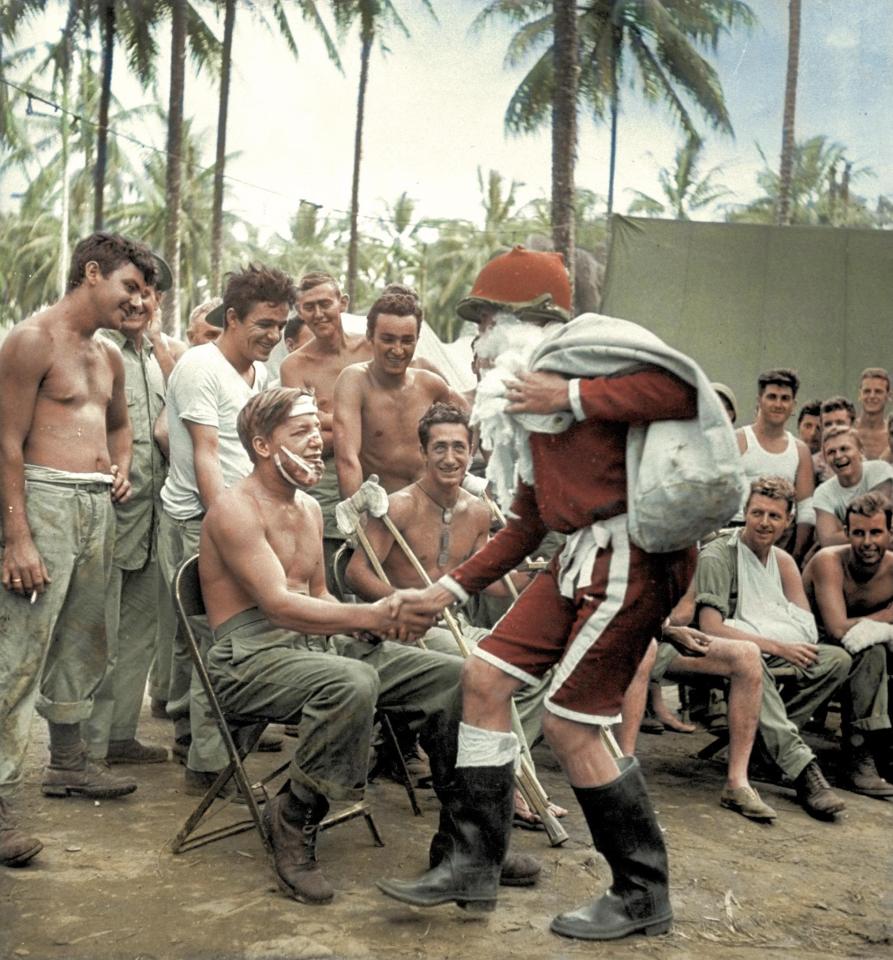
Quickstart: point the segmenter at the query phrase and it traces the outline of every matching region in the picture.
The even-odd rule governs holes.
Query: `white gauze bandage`
[[[886,644],[893,650],[893,625],[883,623],[865,618],[859,621],[845,633],[841,641],[843,646],[848,653],[855,655],[861,651],[877,644]]]
[[[459,722],[458,745],[456,767],[497,767],[511,762],[516,768],[520,758],[519,742],[515,733],[488,730]]]
[[[273,461],[279,473],[287,482],[296,487],[310,486],[318,482],[325,469],[323,465],[312,464],[302,457],[283,447],[273,455]],[[294,403],[289,414],[290,418],[309,414],[317,415],[318,410],[314,397],[310,394],[302,394]],[[286,471],[282,463],[280,452],[284,454],[304,475],[306,479],[302,481],[297,480]]]

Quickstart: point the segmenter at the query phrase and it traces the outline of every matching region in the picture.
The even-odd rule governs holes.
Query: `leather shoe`
[[[757,821],[770,822],[778,817],[776,811],[762,800],[756,790],[749,786],[734,788],[727,787],[721,792],[720,805],[736,812],[749,819]]]
[[[846,802],[832,790],[817,762],[814,760],[809,762],[794,782],[798,800],[808,813],[818,819],[828,820],[833,819],[836,814],[844,810],[846,806]]]
[[[290,896],[301,902],[312,904],[322,904],[333,900],[334,891],[319,867],[316,855],[316,843],[319,825],[328,809],[328,802],[320,796],[313,805],[300,803],[292,794],[277,794],[264,808],[262,820],[274,850],[274,864],[280,888]]]
[[[46,767],[41,787],[42,793],[46,796],[66,797],[71,796],[81,796],[92,799],[111,799],[125,796],[137,791],[137,782],[116,778],[107,771],[106,765],[84,758],[81,764],[72,768],[55,767],[51,764]]]
[[[128,740],[109,741],[106,760],[110,765],[119,764],[150,764],[166,762],[169,757],[168,749],[162,747],[142,744],[138,739],[133,738]]]
[[[11,867],[25,866],[43,847],[42,842],[35,838],[29,837],[15,827],[12,821],[8,807],[2,797],[0,797],[0,864]]]

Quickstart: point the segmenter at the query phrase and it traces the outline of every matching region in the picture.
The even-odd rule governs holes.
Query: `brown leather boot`
[[[284,892],[298,901],[310,904],[323,904],[333,900],[334,891],[319,867],[316,855],[316,845],[319,826],[328,809],[328,803],[324,797],[318,796],[313,804],[303,804],[290,792],[277,795],[266,804],[263,811],[263,822],[274,850],[274,864],[279,885]]]
[[[864,742],[857,746],[851,745],[845,758],[845,774],[849,787],[853,791],[869,797],[884,798],[893,796],[893,785],[880,776],[872,752]]]
[[[105,765],[89,760],[84,753],[79,761],[69,766],[55,766],[52,761],[45,769],[41,789],[44,796],[81,796],[93,799],[110,799],[126,796],[136,791],[138,785],[134,781],[117,778],[109,773]]]
[[[813,759],[798,776],[794,783],[798,800],[809,814],[819,819],[829,820],[846,808],[845,801],[832,790],[817,762]]]
[[[35,838],[27,836],[14,826],[9,808],[4,799],[0,796],[0,864],[12,867],[20,867],[28,863],[43,847],[42,842]]]

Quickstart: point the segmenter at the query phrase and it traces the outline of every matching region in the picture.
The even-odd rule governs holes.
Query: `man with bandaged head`
[[[512,489],[507,525],[474,556],[424,591],[404,592],[405,601],[431,613],[476,593],[521,562],[551,529],[568,535],[566,545],[470,656],[463,675],[463,713],[454,778],[453,843],[449,854],[417,881],[383,880],[378,885],[387,895],[421,907],[453,901],[468,908],[492,909],[511,822],[512,777],[519,746],[510,726],[509,699],[522,685],[536,683],[551,667],[555,671],[545,703],[543,730],[560,761],[586,817],[594,842],[613,870],[613,887],[598,900],[553,919],[552,930],[565,936],[597,940],[666,932],[671,922],[666,851],[637,760],[611,756],[600,729],[618,721],[623,695],[645,650],[688,585],[695,566],[693,547],[650,553],[630,540],[627,512],[633,465],[626,452],[630,431],[659,421],[692,419],[707,405],[733,454],[733,433],[702,371],[636,324],[588,313],[570,322],[571,291],[561,255],[515,248],[487,264],[457,312],[481,327],[478,350],[494,363],[479,386],[471,421],[480,423],[482,444],[492,450],[487,475],[501,499]],[[693,643],[698,632],[666,628],[682,643]]]
[[[226,713],[261,716],[297,726],[296,747],[286,788],[265,805],[264,816],[274,851],[274,862],[279,884],[285,893],[305,903],[327,903],[335,894],[315,859],[316,835],[332,800],[359,800],[364,793],[374,713],[379,710],[398,715],[418,730],[435,767],[440,751],[453,748],[437,735],[443,713],[453,710],[461,663],[454,657],[388,640],[422,634],[433,623],[430,615],[402,611],[400,601],[389,597],[372,604],[341,604],[326,589],[322,548],[323,522],[320,506],[308,493],[324,474],[323,443],[315,398],[297,389],[275,388],[252,397],[238,416],[238,435],[253,464],[252,473],[216,498],[202,526],[199,567],[203,596],[213,640],[208,656],[209,675]]]

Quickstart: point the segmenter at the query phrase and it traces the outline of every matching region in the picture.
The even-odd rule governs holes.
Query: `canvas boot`
[[[667,856],[660,829],[649,800],[638,760],[632,757],[618,759],[621,775],[609,783],[599,787],[574,789],[583,811],[596,848],[606,859],[612,871],[612,886],[602,897],[574,911],[556,916],[549,929],[563,936],[588,940],[613,940],[632,934],[658,935],[668,932],[672,922],[672,911],[669,900]]]
[[[319,825],[328,810],[328,803],[324,797],[318,795],[312,804],[304,804],[289,791],[277,795],[265,805],[262,818],[274,851],[274,864],[280,888],[291,897],[307,904],[322,904],[333,900],[334,891],[317,863],[316,848]]]
[[[23,866],[31,860],[43,847],[42,842],[35,838],[27,836],[15,827],[9,807],[6,801],[0,796],[0,863],[6,866],[15,867]]]
[[[376,884],[387,895],[408,904],[422,907],[454,902],[462,907],[478,910],[491,910],[495,907],[501,869],[508,849],[513,803],[513,762],[500,766],[455,768],[452,783],[437,791],[450,819],[449,840],[438,863],[415,881],[381,880]]]
[[[111,765],[116,764],[152,764],[166,762],[169,757],[168,749],[160,746],[144,744],[134,738],[122,740],[110,740],[108,746],[106,757],[106,762]]]

